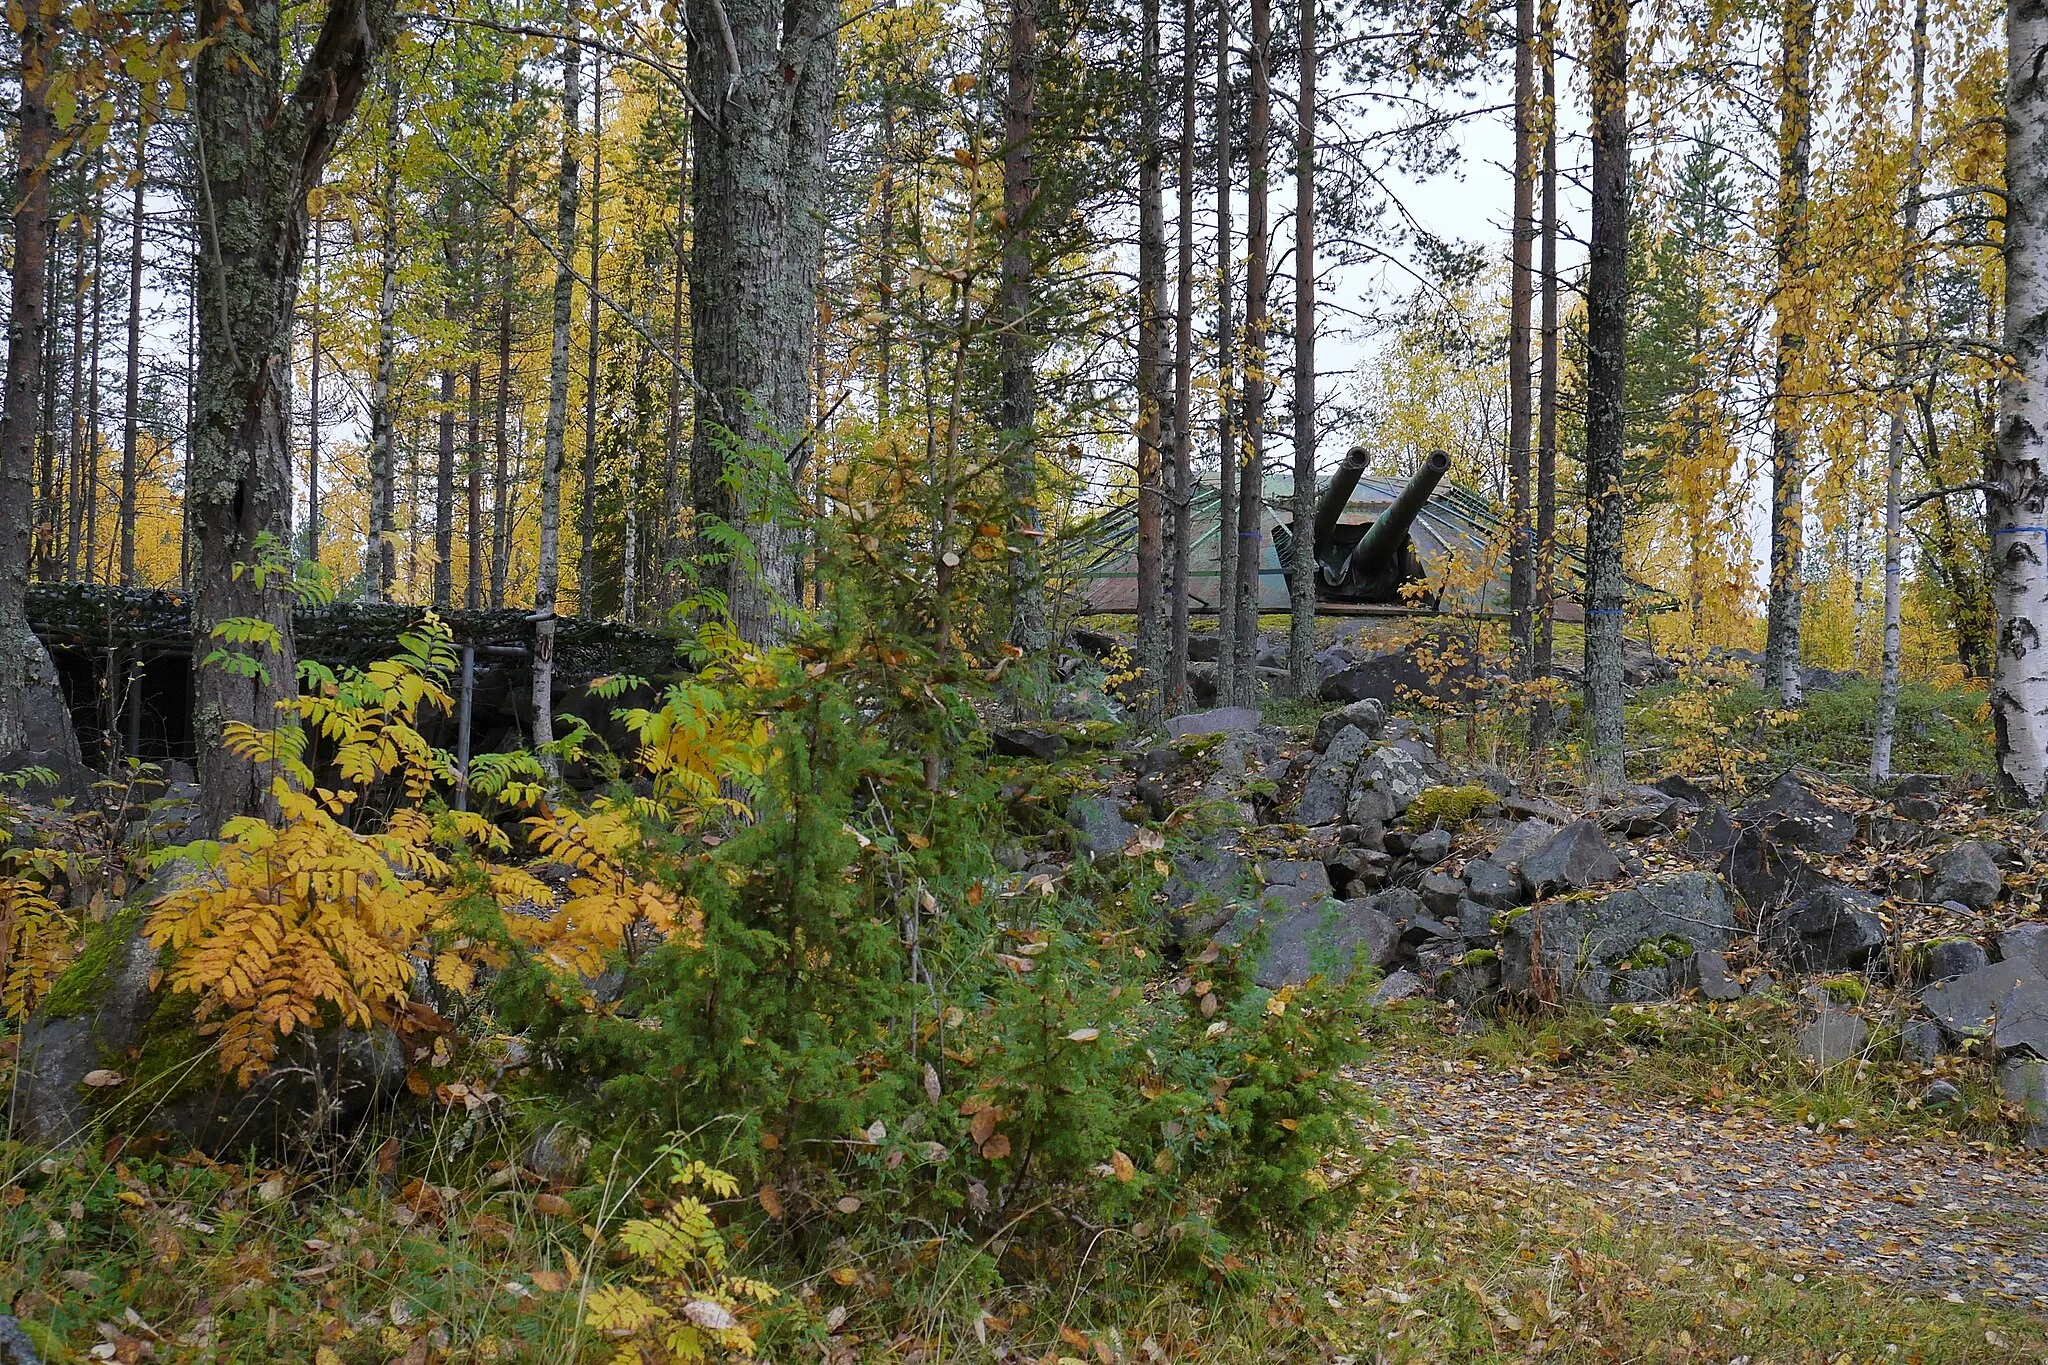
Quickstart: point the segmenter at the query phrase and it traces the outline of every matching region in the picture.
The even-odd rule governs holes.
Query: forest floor
[[[2048,1310],[2048,1159],[2013,1149],[1907,1132],[1864,1133],[1852,1126],[1788,1124],[1756,1112],[1714,1112],[1683,1097],[1644,1095],[1607,1076],[1577,1077],[1489,1068],[1479,1062],[1395,1054],[1359,1074],[1392,1116],[1386,1127],[1413,1144],[1415,1161],[1472,1188],[1559,1186],[1622,1222],[1656,1222],[1756,1249],[1788,1264],[1863,1275],[1906,1286]]]
[[[1651,1362],[2048,1362],[2048,1160],[1895,1113],[1799,1122],[1758,1102],[1718,1104],[1609,1060],[1552,1069],[1536,1057],[1475,1056],[1459,1042],[1406,1032],[1354,1073],[1380,1104],[1373,1130],[1399,1192],[1323,1246],[1325,1360],[1338,1362],[1564,1360]]]

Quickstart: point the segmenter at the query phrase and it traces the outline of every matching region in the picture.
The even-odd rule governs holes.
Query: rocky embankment
[[[2001,817],[1971,780],[1911,774],[1872,794],[1795,767],[1749,793],[1718,795],[1679,777],[1598,794],[1529,787],[1493,770],[1458,771],[1412,723],[1369,696],[1323,715],[1312,738],[1264,724],[1256,710],[1229,707],[1174,718],[1168,742],[1096,768],[1094,787],[1066,803],[1074,855],[1096,859],[1157,849],[1153,824],[1175,836],[1161,910],[1181,944],[1245,942],[1263,934],[1256,978],[1270,988],[1368,965],[1384,970],[1378,1003],[1428,996],[1479,1013],[1505,1000],[1596,1005],[1691,998],[1717,1003],[1770,994],[1800,1006],[1799,1050],[1821,1067],[1862,1055],[1878,1038],[1925,1062],[1966,1047],[1993,1058],[2004,1095],[2024,1113],[2024,1141],[2048,1149],[2048,933],[2040,898],[2048,876],[2048,835],[2033,822]],[[1049,757],[1045,736],[1012,729],[999,740],[1006,751]],[[1947,1082],[1932,1078],[1926,1103],[1943,1103]]]

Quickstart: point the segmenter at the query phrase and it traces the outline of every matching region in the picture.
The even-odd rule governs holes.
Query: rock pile
[[[1972,1046],[2001,1059],[2001,1084],[2048,1144],[2048,925],[2033,892],[2048,875],[2048,836],[2026,829],[1993,839],[1967,786],[1914,774],[1875,798],[1794,767],[1744,799],[1726,803],[1681,777],[1591,798],[1523,789],[1491,770],[1460,774],[1440,759],[1415,726],[1368,692],[1325,714],[1310,737],[1265,725],[1246,708],[1176,718],[1173,747],[1132,762],[1131,802],[1103,795],[1074,803],[1075,847],[1096,854],[1128,843],[1142,817],[1181,821],[1164,895],[1170,931],[1182,944],[1263,942],[1254,973],[1269,988],[1366,967],[1382,970],[1381,1004],[1424,995],[1478,1010],[1503,997],[1597,1005],[1688,998],[1720,1003],[1767,992],[1804,1003],[1799,1047],[1818,1066],[1863,1053],[1876,1020],[1913,1056]],[[1879,1014],[1847,976],[1899,986],[1912,1006]]]

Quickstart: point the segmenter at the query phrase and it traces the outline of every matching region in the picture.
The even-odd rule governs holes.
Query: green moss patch
[[[1420,793],[1407,811],[1408,823],[1419,829],[1460,826],[1486,807],[1495,804],[1499,798],[1490,788],[1477,784],[1431,787]]]

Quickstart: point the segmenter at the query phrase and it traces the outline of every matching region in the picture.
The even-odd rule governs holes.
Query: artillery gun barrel
[[[1331,537],[1365,469],[1369,456],[1361,444],[1348,450],[1318,502],[1313,524],[1313,544],[1318,561],[1328,562],[1331,552]]]
[[[1349,560],[1347,577],[1357,579],[1381,571],[1398,556],[1414,521],[1449,468],[1449,456],[1441,450],[1432,452],[1394,501],[1371,525],[1357,544]]]

